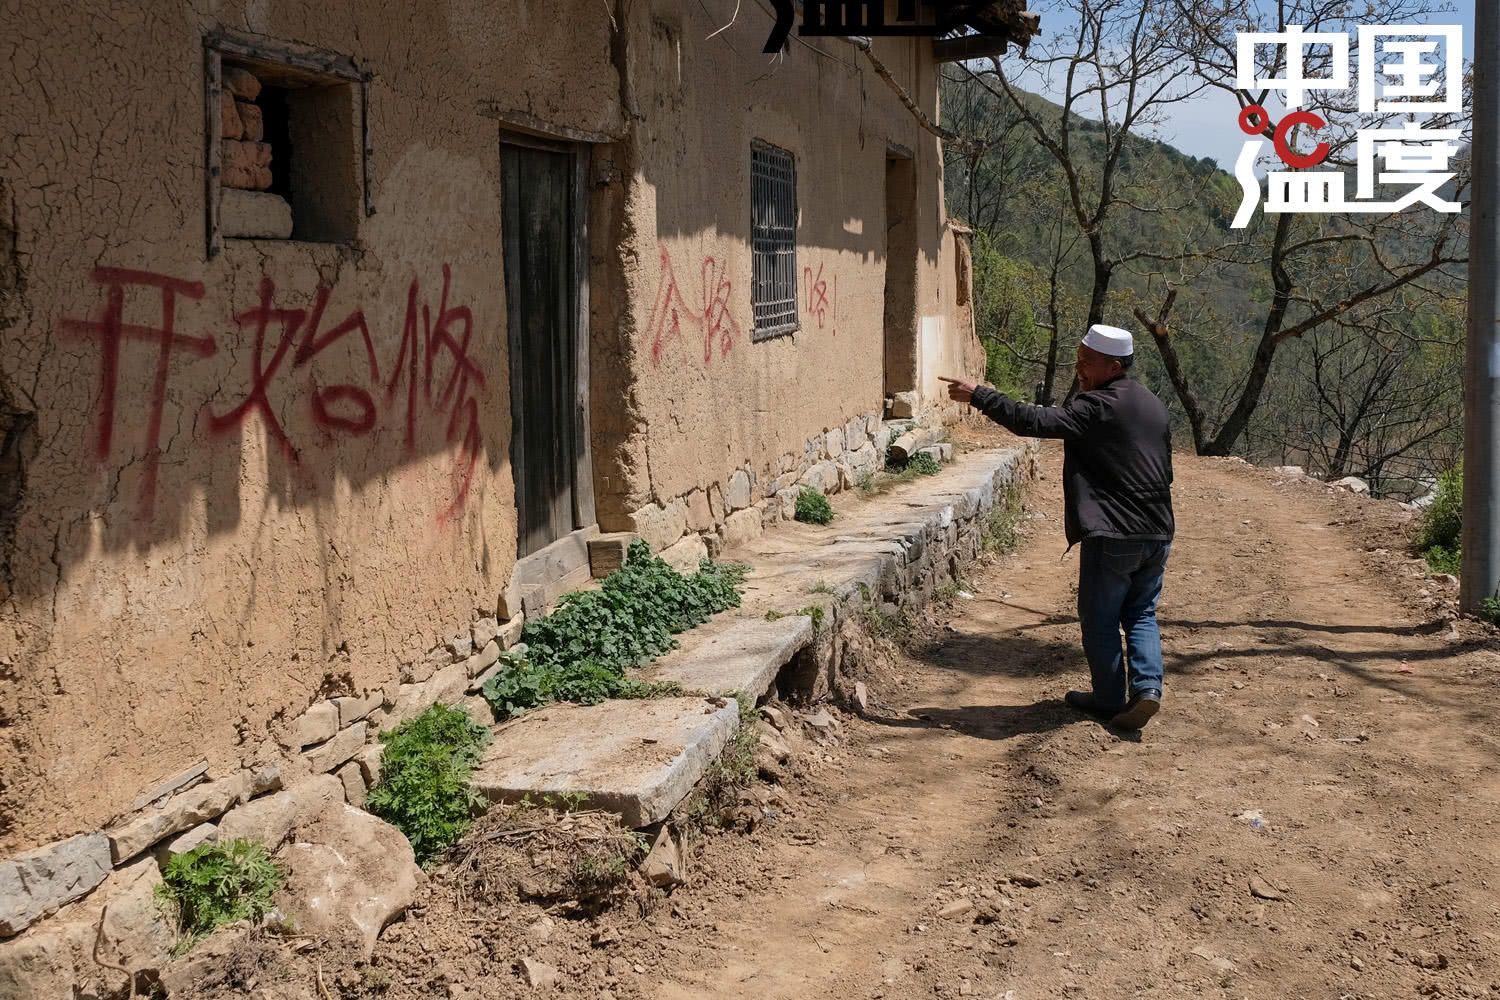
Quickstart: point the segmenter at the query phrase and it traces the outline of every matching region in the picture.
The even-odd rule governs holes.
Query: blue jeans
[[[1114,711],[1124,708],[1131,696],[1149,690],[1160,692],[1163,686],[1163,664],[1160,634],[1156,614],[1170,547],[1170,542],[1123,540],[1097,537],[1084,540],[1081,545],[1078,608],[1084,651],[1090,666],[1094,696],[1101,710]],[[1121,630],[1125,638],[1125,656],[1121,647]]]

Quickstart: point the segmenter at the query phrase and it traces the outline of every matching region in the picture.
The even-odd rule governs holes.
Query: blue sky
[[[1163,122],[1156,137],[1192,155],[1212,157],[1225,169],[1232,169],[1244,137],[1234,123],[1239,107],[1233,96],[1218,90],[1208,90],[1192,100],[1171,106],[1168,120]],[[1428,24],[1462,24],[1467,58],[1473,58],[1473,32],[1475,4],[1495,0],[1454,0],[1451,11],[1437,14],[1425,19]],[[1031,7],[1042,14],[1043,42],[1050,42],[1069,32],[1072,21],[1057,0],[1033,0]],[[1030,75],[1017,81],[1029,89],[1039,89],[1039,76]],[[1007,73],[1013,72],[1020,60],[1014,55],[1007,58]]]

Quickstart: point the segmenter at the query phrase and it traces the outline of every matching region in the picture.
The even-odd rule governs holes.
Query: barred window
[[[759,340],[794,332],[798,327],[798,304],[796,282],[796,203],[795,162],[791,152],[757,141],[752,144],[752,252],[753,270],[752,301],[754,324],[752,339]]]

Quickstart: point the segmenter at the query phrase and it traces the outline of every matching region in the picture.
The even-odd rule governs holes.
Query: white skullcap
[[[1097,324],[1090,327],[1082,341],[1083,345],[1099,353],[1113,357],[1124,357],[1133,354],[1133,338],[1129,331],[1116,327]]]

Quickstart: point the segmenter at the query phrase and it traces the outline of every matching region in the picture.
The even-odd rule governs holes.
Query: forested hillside
[[[988,379],[1015,395],[1057,401],[1069,390],[1073,349],[1090,319],[1130,328],[1137,338],[1138,373],[1171,407],[1179,443],[1209,454],[1240,454],[1260,464],[1302,464],[1317,476],[1363,476],[1377,492],[1408,498],[1459,457],[1465,237],[1453,217],[1420,208],[1389,217],[1257,216],[1246,231],[1228,228],[1242,196],[1239,183],[1210,160],[1196,158],[1154,138],[1147,122],[1128,128],[1079,116],[978,66],[947,68],[942,90],[943,124],[973,144],[948,143],[945,178],[950,213],[975,228],[976,320],[989,354]],[[1148,331],[1173,295],[1160,338]],[[1449,188],[1462,201],[1462,178]]]

